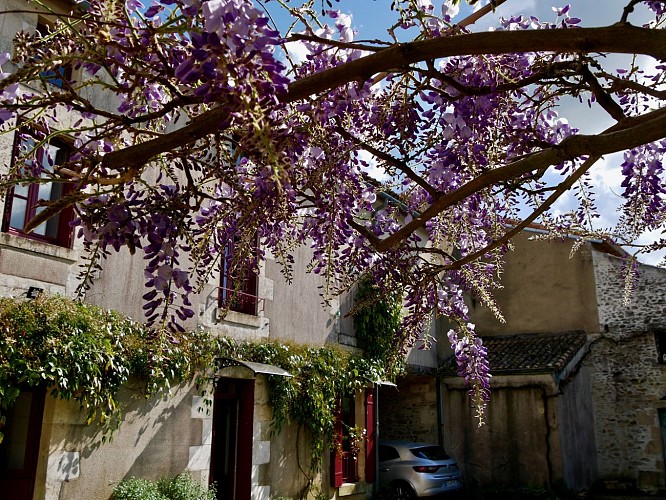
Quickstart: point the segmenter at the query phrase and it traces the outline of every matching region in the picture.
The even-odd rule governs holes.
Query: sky
[[[333,3],[333,8],[351,16],[356,40],[380,39],[390,40],[385,30],[395,22],[396,15],[390,8],[392,0],[341,0]],[[618,195],[622,190],[620,165],[622,161],[622,153],[605,156],[591,169],[591,175],[597,190],[596,202],[601,216],[596,223],[599,228],[609,227],[616,221],[620,199]],[[495,11],[485,16],[472,27],[472,31],[485,31],[496,25],[499,18],[515,15],[535,16],[542,21],[556,21],[555,7],[564,7],[568,2],[549,0],[508,0]],[[619,21],[628,0],[571,0],[570,16],[582,19],[580,26],[590,27],[610,25]],[[560,113],[569,119],[570,124],[580,129],[581,133],[598,133],[614,123],[598,106],[588,109],[573,101],[562,101]],[[646,7],[639,5],[629,17],[630,24],[641,25],[651,18]],[[560,199],[554,208],[562,213],[571,209],[574,193],[569,193]],[[605,63],[610,70],[625,66],[628,59],[622,55],[606,58]],[[452,20],[459,21],[471,14],[473,8],[462,0],[459,14]],[[664,258],[666,251],[641,258],[644,263],[657,264]],[[647,57],[638,62],[646,68],[654,67],[656,62]],[[436,13],[441,12],[442,0],[432,0]],[[652,241],[660,235],[655,232],[644,237],[642,242]],[[488,1],[480,0],[476,8]],[[322,7],[317,0],[317,9]],[[291,4],[297,4],[297,0],[292,0]]]

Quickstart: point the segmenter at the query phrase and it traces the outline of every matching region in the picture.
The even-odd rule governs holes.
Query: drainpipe
[[[443,418],[444,417],[443,412],[442,382],[440,375],[436,375],[436,398],[437,410],[437,428],[438,444],[443,447],[444,443],[443,438],[443,427],[444,423]]]

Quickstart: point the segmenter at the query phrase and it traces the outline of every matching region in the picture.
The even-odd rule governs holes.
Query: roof
[[[539,373],[560,373],[574,357],[586,343],[586,333],[579,331],[574,332],[504,335],[482,337],[483,343],[488,349],[488,357],[491,373],[496,374]],[[440,365],[440,370],[447,375],[452,374],[456,372],[453,355]]]

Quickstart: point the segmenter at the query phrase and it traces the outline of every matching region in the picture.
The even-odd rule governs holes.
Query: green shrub
[[[216,500],[215,488],[213,486],[207,487],[203,486],[192,478],[189,473],[185,472],[175,477],[166,477],[154,482],[143,479],[133,478],[123,481],[117,485],[113,492],[113,500]]]
[[[113,500],[166,500],[166,497],[159,493],[156,483],[144,479],[134,478],[134,477],[121,482],[113,489]]]
[[[146,384],[144,390],[146,397],[168,390],[170,385],[193,379],[200,368],[211,364],[210,335],[200,332],[172,332],[168,334],[150,331],[145,326],[117,313],[63,297],[41,294],[35,301],[0,298],[0,422],[5,410],[13,405],[21,389],[45,385],[54,397],[78,402],[86,414],[87,423],[100,422],[104,431],[103,442],[120,423],[123,413],[117,393],[132,375],[144,377]],[[0,444],[4,436],[0,429]]]
[[[165,499],[172,500],[216,500],[216,494],[214,486],[207,487],[194,480],[188,473],[182,473],[174,478],[163,478],[157,482],[158,489]]]

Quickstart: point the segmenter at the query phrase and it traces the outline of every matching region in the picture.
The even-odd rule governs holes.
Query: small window
[[[431,460],[435,461],[444,460],[449,460],[450,458],[445,452],[443,448],[439,446],[425,446],[427,447],[411,448],[410,451],[413,455],[419,458]]]
[[[380,445],[378,450],[378,454],[379,462],[383,462],[385,461],[397,459],[399,458],[399,454],[396,449],[390,446],[384,445]]]
[[[657,362],[660,364],[666,364],[666,330],[658,330],[654,331],[657,354]]]
[[[19,184],[9,191],[6,200],[3,221],[3,231],[34,239],[43,240],[60,246],[69,247],[72,241],[72,231],[70,224],[73,218],[73,210],[69,208],[62,211],[41,224],[30,233],[26,233],[24,229],[28,222],[45,207],[39,206],[41,202],[55,201],[61,198],[67,191],[67,185],[58,182],[47,181],[38,183]],[[33,148],[37,140],[24,129],[16,134],[17,139],[14,151],[14,172],[24,172],[29,169],[45,179],[52,172],[55,166],[67,161],[70,151],[69,145],[61,141],[53,141],[38,148]],[[16,165],[16,161],[23,162],[23,166]],[[32,153],[32,158],[25,156]]]
[[[226,245],[225,254],[222,266],[218,301],[221,308],[228,308],[229,310],[251,315],[257,315],[258,295],[258,277],[252,262],[248,260],[244,264],[238,265],[234,268],[233,258],[239,241],[235,241]],[[251,251],[251,255],[256,255],[256,245]]]

